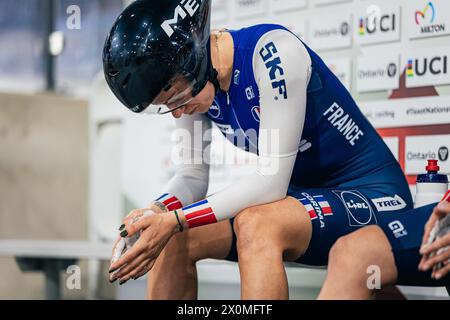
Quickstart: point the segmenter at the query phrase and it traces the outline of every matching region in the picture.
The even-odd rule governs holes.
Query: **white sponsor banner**
[[[440,172],[443,173],[450,173],[450,159],[449,155],[450,145],[450,135],[438,135],[416,136],[409,136],[405,138],[405,174],[417,174],[425,172],[425,166],[428,160],[432,159],[439,160]]]
[[[266,14],[267,12],[267,4],[268,4],[267,0],[235,0],[235,4],[236,16],[239,17],[258,16],[262,16]]]
[[[400,56],[395,53],[381,53],[362,56],[358,58],[356,73],[357,87],[357,92],[367,92],[384,90],[397,89],[399,86],[399,64]]]
[[[330,69],[347,89],[350,90],[351,82],[351,62],[350,58],[334,58],[330,59],[326,59],[326,63],[327,65]]]
[[[445,47],[433,47],[426,50],[415,50],[402,55],[402,68],[406,68],[406,87],[415,87],[450,84],[450,46]]]
[[[317,50],[324,49],[333,49],[350,47],[352,43],[351,22],[351,13],[339,13],[341,14],[325,15],[319,15],[312,19],[309,28],[309,43],[311,47]]]
[[[399,138],[397,137],[384,137],[383,139],[385,143],[388,147],[394,156],[397,161],[399,158]]]
[[[359,107],[371,123],[377,128],[386,128],[399,127],[427,125],[450,124],[450,96],[439,96],[437,97],[425,97],[375,101],[365,102],[360,102]]]
[[[271,4],[274,12],[278,12],[283,11],[297,9],[305,8],[307,4],[305,0],[271,0]]]
[[[227,19],[229,14],[228,9],[229,0],[216,0],[212,1],[212,6],[211,13],[212,17],[211,17],[214,22],[226,20]]]
[[[321,6],[333,4],[340,3],[350,2],[353,0],[309,0],[316,6]]]
[[[405,4],[404,18],[406,23],[407,31],[410,39],[414,39],[432,37],[450,34],[450,1],[446,0],[435,0],[431,1],[425,0],[407,0]]]
[[[360,44],[371,44],[396,41],[400,40],[400,5],[392,1],[372,1],[368,2],[363,2],[355,6],[353,34],[356,42]]]

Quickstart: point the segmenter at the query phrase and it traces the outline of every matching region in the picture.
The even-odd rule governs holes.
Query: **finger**
[[[450,260],[450,250],[445,250],[447,251],[444,251],[435,255],[431,258],[426,261],[423,266],[425,272],[431,268],[435,265],[442,262],[447,261],[449,258]]]
[[[137,268],[146,260],[148,259],[148,256],[144,252],[141,254],[128,264],[123,267],[120,269],[113,275],[112,280],[121,279],[121,280],[128,276],[130,272],[134,271]]]
[[[450,202],[448,201],[441,201],[437,206],[437,215],[441,218],[448,214],[450,214]]]
[[[111,273],[116,271],[117,270],[130,263],[135,259],[144,251],[144,247],[143,246],[139,244],[135,244],[131,249],[126,251],[120,258],[120,259],[111,265],[110,270]]]
[[[448,234],[443,237],[436,240],[432,243],[428,245],[425,245],[420,251],[421,254],[423,255],[427,255],[439,249],[447,246],[450,245],[450,234]]]
[[[428,256],[422,256],[421,260],[420,261],[418,266],[418,270],[423,271],[423,269],[424,263],[428,260],[427,257]]]
[[[148,258],[143,261],[135,268],[133,270],[123,277],[121,279],[120,283],[124,283],[131,279],[137,280],[137,275],[143,272],[144,269],[151,264],[151,262]]]
[[[146,265],[143,266],[143,267],[137,274],[134,278],[134,280],[138,280],[140,278],[144,276],[149,272],[150,272],[153,267],[155,264],[155,260],[152,261]]]
[[[131,224],[127,225],[124,229],[120,234],[122,238],[128,237],[128,238],[133,236],[134,235],[138,232],[149,227],[151,224],[153,220],[152,215],[146,215],[148,216],[143,216],[138,220]]]
[[[441,279],[445,276],[449,274],[450,270],[450,264],[448,264],[443,267],[435,272],[434,277],[436,280],[440,280]]]
[[[422,247],[426,245],[428,242],[431,231],[434,226],[436,221],[437,221],[437,217],[436,214],[437,208],[435,207],[429,219],[425,225],[424,230],[424,234],[422,240]]]
[[[112,265],[117,262],[120,258],[125,248],[126,244],[124,239],[122,237],[116,244],[113,250],[112,258],[111,261],[111,265]],[[111,273],[111,268],[110,271]]]

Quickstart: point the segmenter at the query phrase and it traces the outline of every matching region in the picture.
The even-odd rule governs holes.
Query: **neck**
[[[221,90],[228,91],[231,83],[232,74],[233,68],[234,52],[234,48],[232,36],[228,32],[224,31],[213,31],[211,35],[211,59],[213,67],[217,70],[218,74],[218,79],[220,86]]]

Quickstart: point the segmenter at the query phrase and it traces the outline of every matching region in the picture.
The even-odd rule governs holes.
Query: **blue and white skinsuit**
[[[306,253],[296,261],[308,265],[327,265],[329,250],[338,238],[366,226],[375,224],[382,228],[392,247],[398,271],[398,284],[440,286],[450,281],[448,276],[440,281],[432,280],[429,273],[419,272],[417,268],[420,258],[419,250],[424,226],[432,211],[434,204],[413,210],[413,203],[407,182],[397,161],[376,131],[361,112],[348,91],[318,56],[291,32],[279,25],[258,25],[236,31],[229,31],[234,41],[234,60],[231,84],[228,92],[219,91],[208,113],[182,117],[176,121],[177,127],[189,130],[194,140],[206,134],[214,123],[231,142],[248,151],[258,154],[258,168],[255,173],[206,198],[209,180],[209,165],[204,162],[178,165],[175,175],[168,184],[159,200],[169,205],[169,209],[182,207],[189,226],[194,227],[232,218],[245,208],[284,199],[287,195],[298,199],[310,215],[313,228],[310,243]],[[190,141],[181,142],[181,147],[192,153],[194,158],[202,159],[204,150],[209,147],[208,139],[203,139],[203,145],[197,147]],[[232,249],[227,259],[237,261],[237,255],[234,234]],[[202,130],[194,130],[196,120],[201,122]],[[276,143],[271,143],[271,133],[277,137]]]

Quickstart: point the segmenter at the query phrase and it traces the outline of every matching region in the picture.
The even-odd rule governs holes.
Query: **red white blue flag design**
[[[154,201],[158,201],[164,204],[169,211],[170,211],[183,208],[182,207],[182,205],[180,201],[174,196],[172,196],[167,193],[165,193],[157,199]]]
[[[323,195],[318,195],[310,198],[305,198],[299,199],[302,204],[303,204],[310,216],[311,220],[317,219],[319,214],[323,214],[324,216],[328,216],[333,215],[332,209],[329,203],[325,199]]]
[[[207,199],[198,202],[190,205],[183,208],[183,212],[186,219],[187,225],[188,223],[189,228],[192,228],[204,225],[215,223],[217,222],[216,216]]]

